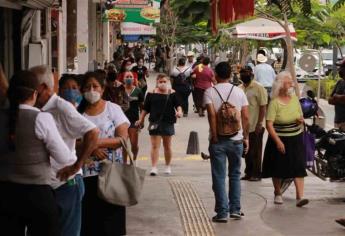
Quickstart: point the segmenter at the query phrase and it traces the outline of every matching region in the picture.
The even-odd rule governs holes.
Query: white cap
[[[261,63],[263,63],[267,62],[268,58],[267,60],[267,57],[262,54],[258,54],[257,57],[257,61]]]
[[[187,53],[187,57],[189,57],[194,56],[194,52],[190,51]]]

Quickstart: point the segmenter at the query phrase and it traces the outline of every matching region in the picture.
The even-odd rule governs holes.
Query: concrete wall
[[[78,59],[76,72],[79,73],[84,73],[88,71],[89,55],[89,22],[88,18],[89,10],[88,11],[89,5],[89,1],[83,0],[78,0],[77,2],[78,6],[77,11],[77,45],[78,49],[77,58]],[[86,50],[84,51],[79,47],[83,45],[86,45]]]

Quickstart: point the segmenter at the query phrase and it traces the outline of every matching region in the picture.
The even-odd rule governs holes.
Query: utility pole
[[[74,70],[75,68],[75,61],[74,61],[77,56],[77,0],[68,0],[67,2],[66,0],[67,6],[67,43],[66,41],[67,47],[67,69],[69,69]]]

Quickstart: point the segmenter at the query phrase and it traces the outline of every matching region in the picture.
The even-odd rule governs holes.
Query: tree
[[[341,7],[345,5],[345,0],[338,0],[335,4],[334,3],[333,10],[337,10],[341,8]]]

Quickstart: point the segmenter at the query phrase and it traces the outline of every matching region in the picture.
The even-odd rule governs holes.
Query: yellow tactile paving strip
[[[201,200],[195,190],[193,186],[190,182],[183,179],[172,179],[168,182],[170,183],[175,200],[177,203],[180,213],[183,227],[184,227],[185,236],[215,236],[215,232]]]
[[[200,155],[189,155],[191,156],[179,157],[173,157],[172,160],[175,161],[187,160],[188,161],[201,161],[203,160]],[[141,156],[137,158],[137,160],[142,161],[146,161],[151,160],[150,157],[145,156]],[[164,157],[160,157],[159,160],[162,161],[164,160]]]

